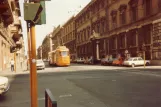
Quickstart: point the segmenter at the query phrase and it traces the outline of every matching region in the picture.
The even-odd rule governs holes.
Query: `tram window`
[[[68,54],[68,52],[66,51],[61,51],[61,56],[67,56]]]

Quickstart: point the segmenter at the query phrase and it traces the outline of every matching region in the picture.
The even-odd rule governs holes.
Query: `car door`
[[[138,59],[139,65],[144,65],[144,61],[140,56]]]
[[[134,57],[133,62],[135,65],[138,65],[138,60],[139,59],[135,58]]]

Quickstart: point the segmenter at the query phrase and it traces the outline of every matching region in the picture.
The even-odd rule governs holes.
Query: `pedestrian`
[[[14,60],[12,58],[10,64],[11,62],[11,70],[13,73],[14,69]]]

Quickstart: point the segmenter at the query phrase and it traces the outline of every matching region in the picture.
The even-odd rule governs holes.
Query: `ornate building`
[[[48,54],[50,51],[50,35],[51,34],[47,35],[43,41],[41,47],[42,45],[42,59],[48,59]]]
[[[37,50],[37,59],[42,59],[42,46],[39,46]]]
[[[61,38],[63,46],[64,44],[68,49],[69,47],[70,52],[70,56],[73,61],[76,57],[76,45],[75,30],[75,17],[73,16],[61,27],[63,28],[62,31],[62,37]]]
[[[94,56],[94,59],[99,60],[102,55],[111,55],[115,57],[119,54],[123,56],[125,55],[125,50],[131,56],[142,56],[143,51],[145,51],[146,59],[155,60],[160,60],[160,33],[157,32],[160,27],[160,18],[161,13],[160,8],[161,4],[160,0],[93,0],[80,12],[79,12],[75,19],[76,31],[76,39],[77,53],[78,57],[85,57]]]
[[[82,11],[77,14],[75,19],[76,29],[76,37],[77,55],[79,57],[88,57],[93,56],[95,60],[99,60],[102,55],[105,54],[106,47],[104,36],[105,38],[106,33],[108,30],[107,15],[107,11],[106,7],[108,3],[107,0],[92,0]]]
[[[51,40],[52,38],[52,50],[54,50],[59,46],[64,44],[61,43],[63,43],[61,38],[62,36],[62,28],[59,24],[59,26],[55,28],[54,29],[52,33]]]
[[[0,57],[0,70],[4,70],[10,67],[10,61],[11,59],[15,59],[16,64],[18,67],[18,65],[22,67],[22,64],[24,56],[24,46],[22,34],[21,35],[22,30],[21,21],[20,23],[19,16],[21,15],[20,11],[19,2],[18,0],[1,0],[0,3],[0,52],[1,50]],[[16,52],[12,53],[14,49],[14,51]]]

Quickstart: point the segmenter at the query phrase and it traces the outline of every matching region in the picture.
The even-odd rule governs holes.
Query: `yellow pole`
[[[37,79],[36,64],[36,48],[35,33],[35,27],[34,23],[30,23],[30,29],[31,37],[30,35],[31,43],[31,52],[32,56],[31,61],[31,65],[30,76],[31,78],[30,77],[31,81],[31,107],[38,107],[37,96]]]
[[[16,74],[16,52],[14,52],[14,70]]]
[[[144,57],[144,69],[145,67],[145,51],[143,51]]]
[[[30,71],[31,69],[31,56],[32,58],[31,53],[31,44],[30,37],[29,26],[28,25],[29,23],[27,21],[27,31],[28,43],[28,56],[29,58],[27,63],[30,65]]]

